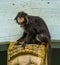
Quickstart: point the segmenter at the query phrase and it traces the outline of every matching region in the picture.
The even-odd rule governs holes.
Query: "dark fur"
[[[48,43],[48,50],[49,58],[51,57],[50,54],[50,39],[51,39],[49,31],[46,24],[43,19],[37,16],[31,16],[23,12],[19,12],[15,18],[16,22],[23,27],[24,31],[23,36],[17,41],[20,42],[18,41],[23,41],[22,38],[23,40],[24,38],[24,43],[31,43],[31,41],[34,41],[32,42],[37,43],[39,41],[39,42],[43,42]],[[25,19],[25,23],[21,24],[18,23],[17,18],[20,17],[24,17]],[[50,61],[50,58],[49,60],[49,65],[51,64]],[[28,23],[26,17],[26,15],[28,19]],[[37,37],[38,39],[38,40],[36,39]],[[34,40],[32,40],[32,39],[33,39]]]
[[[25,38],[24,42],[25,40],[25,43],[30,43],[31,39],[35,39],[37,41],[49,43],[47,42],[50,42],[50,34],[48,29],[45,23],[42,18],[41,18],[37,16],[33,16],[27,15],[27,14],[23,12],[19,12],[16,17],[15,19],[17,22],[19,25],[18,21],[17,21],[17,17],[24,17],[25,18],[25,22],[22,24],[20,24],[24,29],[24,33],[22,37],[23,38]],[[28,21],[27,23],[26,16],[28,17]],[[20,41],[22,39],[20,38],[18,41]],[[39,40],[36,39],[37,37]]]

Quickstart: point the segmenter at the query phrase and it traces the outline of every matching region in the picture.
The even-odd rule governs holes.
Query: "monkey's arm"
[[[23,37],[19,37],[21,38],[17,40],[17,42],[21,42],[24,41],[25,36],[26,38],[27,33],[25,31],[22,36]]]
[[[29,44],[33,36],[31,33],[28,33],[26,36],[26,37],[24,41],[25,44]]]

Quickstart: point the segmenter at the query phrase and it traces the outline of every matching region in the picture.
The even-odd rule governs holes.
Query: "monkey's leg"
[[[47,46],[47,50],[48,58],[47,56],[48,61],[48,65],[51,65],[51,47],[50,42],[51,44],[50,40],[47,35],[43,34],[38,34],[37,37],[40,42],[45,42],[46,44],[45,45]]]
[[[37,34],[36,39],[41,42],[49,43],[49,39],[47,35],[43,34]]]

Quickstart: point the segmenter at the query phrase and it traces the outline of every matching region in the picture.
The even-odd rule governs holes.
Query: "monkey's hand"
[[[25,40],[21,38],[17,40],[16,45],[21,45],[24,41]]]
[[[24,41],[24,38],[21,38],[17,40],[18,44],[20,42],[22,42]]]
[[[18,42],[14,45],[21,45],[24,49],[26,45],[24,42],[25,41],[21,42]]]

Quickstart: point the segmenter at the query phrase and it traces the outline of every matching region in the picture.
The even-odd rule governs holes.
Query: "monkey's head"
[[[21,25],[26,23],[27,22],[26,18],[27,19],[28,14],[22,11],[23,12],[18,12],[17,17],[16,15],[15,19],[18,24],[22,24]]]

